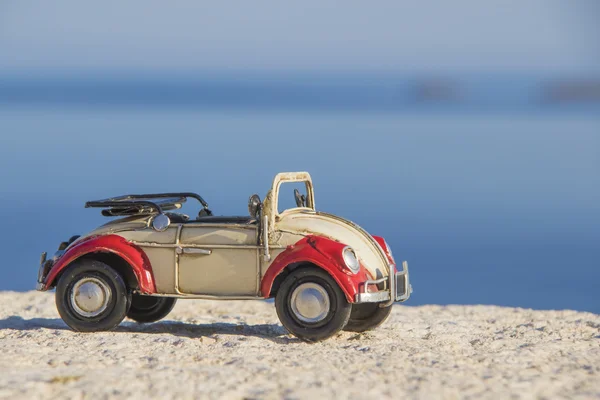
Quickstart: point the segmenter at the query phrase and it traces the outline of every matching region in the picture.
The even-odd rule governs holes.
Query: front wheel
[[[306,267],[295,270],[288,275],[282,283],[275,298],[276,311],[281,322],[289,332],[303,341],[314,342],[326,339],[339,332],[347,324],[351,311],[351,304],[347,302],[345,295],[335,281],[324,271],[315,267]]]
[[[378,303],[367,303],[363,304],[352,304],[352,310],[349,321],[344,330],[355,332],[362,332],[373,329],[384,323],[391,313],[392,306],[386,307],[380,307]]]
[[[168,315],[175,305],[177,298],[161,297],[156,297],[134,294],[132,297],[132,302],[128,312],[127,313],[127,317],[141,323],[148,323],[160,320]]]
[[[113,329],[123,320],[130,305],[131,298],[123,279],[116,271],[107,264],[94,260],[83,260],[77,262],[65,270],[60,277],[56,289],[55,299],[58,311],[64,322],[75,331],[85,332],[104,331]]]

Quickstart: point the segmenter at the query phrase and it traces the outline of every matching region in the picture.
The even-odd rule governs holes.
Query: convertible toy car
[[[171,193],[123,196],[86,203],[86,207],[101,207],[103,216],[120,217],[81,237],[75,236],[61,245],[51,260],[43,252],[39,269],[37,290],[44,291],[54,288],[58,311],[65,323],[74,330],[85,332],[108,330],[117,326],[126,316],[138,322],[153,322],[165,317],[172,310],[177,298],[234,300],[275,298],[276,311],[284,327],[292,334],[305,341],[323,340],[342,330],[363,331],[379,326],[389,315],[394,301],[406,301],[411,293],[407,262],[398,272],[391,250],[383,238],[371,235],[354,223],[333,215],[316,211],[312,181],[308,172],[278,173],[263,203],[256,194],[249,198],[249,217],[214,216],[201,196],[194,193]],[[295,207],[279,211],[280,187],[291,182],[306,188],[305,195],[294,189]],[[199,201],[202,207],[196,219],[175,211],[189,198]]]

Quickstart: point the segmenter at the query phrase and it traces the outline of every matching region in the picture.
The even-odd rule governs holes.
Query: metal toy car
[[[59,313],[68,326],[77,331],[87,332],[108,330],[117,326],[126,316],[138,322],[153,322],[165,317],[172,310],[177,298],[230,299],[275,299],[276,310],[281,322],[290,333],[305,341],[323,340],[342,330],[363,331],[379,326],[389,315],[394,301],[406,301],[411,293],[407,262],[398,272],[391,250],[383,238],[369,234],[357,225],[345,219],[316,210],[312,180],[307,172],[279,173],[262,203],[258,195],[251,195],[249,202],[249,217],[214,216],[201,196],[194,193],[171,193],[123,196],[86,203],[86,207],[100,207],[104,216],[120,217],[81,237],[76,236],[60,244],[59,249],[50,260],[42,253],[37,289],[43,291],[56,288],[55,298]],[[279,211],[281,185],[291,182],[304,184],[306,195],[294,189],[295,207]],[[199,201],[202,207],[196,219],[175,211],[189,198]]]

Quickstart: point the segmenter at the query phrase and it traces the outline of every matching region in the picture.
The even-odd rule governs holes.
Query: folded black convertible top
[[[102,215],[107,216],[121,216],[157,214],[162,212],[181,208],[182,204],[186,202],[188,198],[193,198],[197,200],[202,204],[203,208],[208,209],[208,205],[201,196],[195,193],[187,192],[177,192],[175,193],[141,194],[127,195],[119,196],[101,200],[88,201],[85,205],[86,208],[103,208]]]

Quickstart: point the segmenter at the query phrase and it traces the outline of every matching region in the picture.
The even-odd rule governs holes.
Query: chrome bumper
[[[403,261],[402,266],[402,270],[393,274],[390,273],[387,277],[374,280],[366,280],[359,288],[359,293],[356,294],[355,303],[362,303],[385,302],[384,307],[390,306],[396,301],[402,302],[407,300],[410,296],[412,292],[412,287],[409,280],[408,265],[407,261]],[[375,292],[368,292],[368,286],[373,284],[375,285],[386,282],[386,289]],[[393,265],[390,265],[390,271],[394,270]]]

